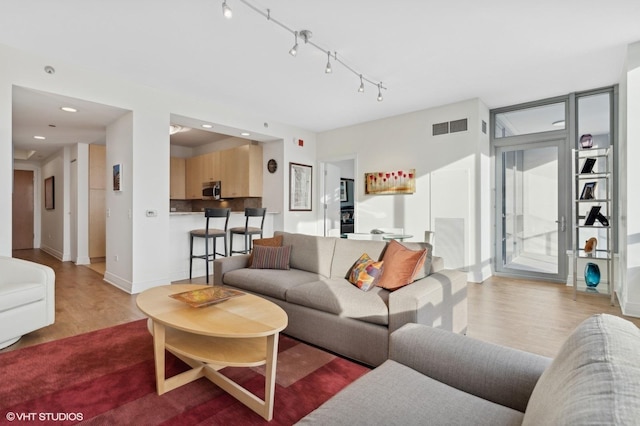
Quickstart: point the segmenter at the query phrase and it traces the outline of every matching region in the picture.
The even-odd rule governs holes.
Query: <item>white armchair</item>
[[[55,317],[55,273],[50,267],[27,261],[8,257],[0,257],[0,350],[16,342],[25,334],[54,323]]]

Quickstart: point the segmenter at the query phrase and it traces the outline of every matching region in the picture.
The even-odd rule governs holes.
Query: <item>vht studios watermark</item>
[[[27,422],[43,421],[41,422],[50,421],[54,422],[69,421],[81,421],[84,419],[83,413],[73,413],[59,412],[55,413],[51,412],[7,412],[5,416],[9,422],[22,422],[29,421]]]

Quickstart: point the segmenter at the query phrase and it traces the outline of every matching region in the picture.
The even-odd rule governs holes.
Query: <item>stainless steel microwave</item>
[[[211,182],[207,182],[203,183],[202,188],[202,200],[220,200],[221,196],[221,181],[213,181]]]

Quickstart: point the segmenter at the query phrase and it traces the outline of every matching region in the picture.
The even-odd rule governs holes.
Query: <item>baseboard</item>
[[[132,288],[133,286],[131,282],[120,277],[106,270],[104,277],[104,281],[132,295]]]
[[[625,302],[621,302],[621,308],[623,315],[628,316],[640,318],[640,303]]]
[[[159,280],[155,280],[143,282],[139,282],[133,283],[131,294],[136,294],[140,293],[148,289],[156,287],[171,284],[165,279],[161,279]]]
[[[64,255],[64,254],[58,250],[55,249],[46,245],[41,245],[40,249],[48,254],[52,256],[60,261],[66,261],[63,259]]]
[[[89,257],[78,257],[75,262],[76,265],[86,265],[91,263],[91,261]]]

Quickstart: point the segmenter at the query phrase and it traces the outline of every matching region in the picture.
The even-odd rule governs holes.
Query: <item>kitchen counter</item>
[[[189,231],[196,229],[203,229],[205,225],[204,212],[170,212],[170,281],[189,279],[189,256],[190,242]],[[263,234],[265,238],[273,236],[274,226],[274,217],[279,212],[267,212],[264,223]],[[228,228],[237,227],[244,227],[245,223],[244,211],[231,212]],[[205,275],[205,262],[199,259],[193,259],[193,277],[200,277]],[[197,237],[194,241],[194,254],[204,254],[204,239]],[[223,227],[224,221],[213,219],[209,227]],[[234,242],[234,248],[244,247],[240,237],[236,236]],[[218,248],[223,244],[218,239]]]

